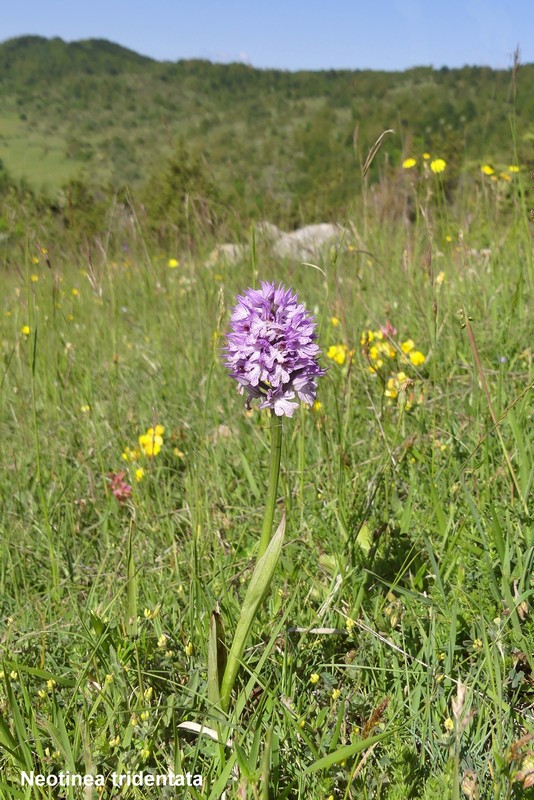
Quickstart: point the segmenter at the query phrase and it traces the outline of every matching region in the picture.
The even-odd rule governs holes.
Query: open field
[[[533,685],[532,348],[533,233],[523,192],[511,184],[511,214],[501,216],[499,195],[484,189],[458,217],[446,207],[437,174],[432,201],[413,222],[382,223],[368,196],[349,220],[343,238],[313,266],[275,259],[265,246],[240,265],[204,264],[208,252],[166,251],[133,236],[118,258],[97,250],[91,260],[29,234],[27,251],[5,243],[1,332],[3,362],[0,400],[1,470],[0,796],[7,799],[60,797],[52,786],[21,787],[21,771],[50,775],[65,772],[105,776],[105,788],[87,789],[86,797],[154,797],[145,787],[112,788],[112,773],[200,774],[204,786],[182,790],[187,797],[271,798],[528,798],[532,767]],[[220,357],[235,295],[265,279],[290,285],[317,318],[325,377],[320,378],[316,405],[285,419],[275,525],[286,515],[285,541],[266,597],[254,620],[226,715],[208,701],[208,641],[211,615],[218,603],[229,647],[254,565],[265,504],[270,448],[269,412],[247,411]],[[180,726],[185,722],[207,725],[222,743]],[[80,797],[80,789],[69,788],[64,797]]]
[[[0,425],[0,800],[195,798],[319,800],[527,800],[534,785],[534,560],[532,424],[534,239],[532,170],[533,64],[498,72],[478,67],[386,73],[336,71],[291,73],[196,61],[161,64],[102,40],[71,43],[25,36],[0,45],[0,268],[2,272]],[[322,376],[290,418],[247,406],[222,361],[236,296],[266,281],[291,287],[316,321]],[[261,376],[262,397],[277,387],[270,375],[303,375],[274,301],[267,303],[252,348],[270,353],[272,373]],[[265,219],[287,231],[315,221],[338,223],[338,236],[314,254],[281,249]],[[309,331],[294,349],[310,356]]]

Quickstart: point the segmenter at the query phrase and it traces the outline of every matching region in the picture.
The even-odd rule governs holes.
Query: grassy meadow
[[[277,258],[251,229],[240,232],[251,253],[237,265],[208,258],[216,241],[207,233],[191,246],[163,244],[143,230],[141,211],[116,234],[104,227],[90,247],[87,235],[56,240],[36,219],[20,236],[0,239],[2,271],[0,414],[0,799],[5,800],[161,797],[342,800],[527,799],[534,784],[534,531],[532,523],[533,233],[527,165],[509,158],[500,175],[490,165],[447,195],[447,166],[433,170],[419,154],[415,163],[384,171],[353,201],[338,242],[313,261]],[[268,411],[247,410],[220,357],[236,295],[264,280],[291,286],[317,319],[324,377],[320,378],[316,403],[283,420],[282,454],[273,530],[281,551],[256,564],[266,501],[272,431]],[[227,708],[212,699],[214,684],[254,591],[256,605],[241,643],[240,666]],[[202,785],[179,787],[113,783],[113,775],[200,776]],[[23,785],[21,775],[103,775],[104,786]]]

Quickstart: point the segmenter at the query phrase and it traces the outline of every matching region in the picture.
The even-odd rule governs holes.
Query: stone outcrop
[[[332,244],[342,236],[342,230],[338,225],[330,223],[320,223],[305,226],[290,233],[284,233],[273,243],[273,252],[280,257],[288,257],[303,260],[317,257],[325,245]]]
[[[322,223],[308,225],[291,232],[284,232],[275,225],[263,220],[256,225],[255,232],[257,243],[262,244],[272,249],[273,253],[280,258],[290,258],[301,261],[317,259],[325,247],[340,241],[343,235],[343,230],[339,225],[331,223]],[[226,243],[217,245],[211,253],[206,263],[209,268],[218,264],[234,265],[246,259],[250,252],[250,245]]]

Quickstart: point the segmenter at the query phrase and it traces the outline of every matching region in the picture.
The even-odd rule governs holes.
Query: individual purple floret
[[[238,381],[240,394],[247,393],[247,408],[253,398],[260,398],[259,408],[271,408],[277,416],[292,416],[298,403],[294,401],[295,396],[310,405],[315,401],[317,387],[316,379],[326,373],[316,361],[320,352],[318,346],[314,343],[316,338],[314,317],[307,315],[305,306],[299,303],[295,293],[281,285],[277,287],[272,283],[262,282],[260,290],[248,289],[238,300],[231,317],[231,330],[227,338],[225,361],[231,375]]]

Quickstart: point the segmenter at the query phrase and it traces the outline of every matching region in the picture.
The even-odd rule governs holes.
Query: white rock
[[[234,265],[244,260],[249,255],[249,246],[240,244],[230,243],[224,243],[216,246],[211,252],[205,264],[208,267],[213,267],[219,264]]]
[[[330,223],[320,223],[318,224],[308,225],[290,233],[283,234],[273,245],[273,252],[280,257],[289,257],[301,259],[306,259],[316,257],[324,246],[340,239],[342,235],[342,230],[338,225]]]
[[[255,230],[257,238],[270,243],[275,242],[287,234],[275,225],[267,221],[261,221],[255,225]]]

